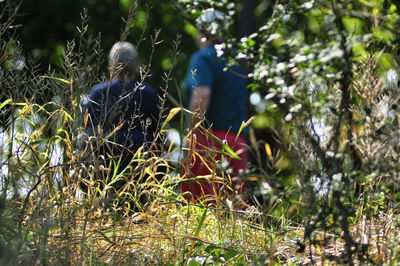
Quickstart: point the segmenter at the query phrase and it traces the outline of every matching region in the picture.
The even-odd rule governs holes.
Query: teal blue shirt
[[[225,59],[216,57],[216,51],[214,46],[208,46],[198,51],[192,56],[189,69],[184,84],[184,88],[189,99],[195,89],[200,86],[206,86],[211,88],[212,90],[209,106],[206,112],[206,122],[214,128],[225,130],[237,133],[243,121],[246,122],[248,119],[248,96],[246,75],[242,68],[238,66],[234,66],[225,71]],[[247,127],[242,133],[247,134]]]

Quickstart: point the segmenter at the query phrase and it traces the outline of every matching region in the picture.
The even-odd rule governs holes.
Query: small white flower
[[[86,95],[81,98],[81,103],[83,106],[87,105],[89,101],[89,97]]]
[[[254,33],[250,35],[249,38],[249,39],[253,39],[257,37],[258,35],[258,33]]]
[[[25,59],[22,57],[18,59],[13,62],[13,66],[16,68],[14,69],[21,70],[25,67],[26,63],[25,65]]]
[[[234,9],[235,8],[235,4],[231,2],[231,4],[230,2],[227,6],[228,9]]]
[[[246,54],[245,54],[241,52],[235,57],[238,59],[243,59],[247,57]]]
[[[294,63],[297,63],[307,61],[307,56],[305,55],[299,54],[295,54],[297,55],[290,60],[290,61]]]
[[[275,79],[275,84],[278,85],[283,85],[285,83],[283,79],[279,78]]]
[[[302,108],[302,104],[299,103],[289,109],[290,112],[297,112]]]
[[[275,92],[272,92],[268,94],[263,98],[266,100],[273,99],[271,98],[275,97],[276,93],[275,95]]]
[[[268,30],[270,27],[270,25],[265,25],[259,28],[261,29],[258,30],[263,31]]]
[[[267,40],[267,42],[270,42],[276,39],[279,39],[281,36],[281,34],[277,33],[273,33],[275,34],[271,34]]]
[[[386,84],[390,90],[396,90],[398,86],[398,76],[397,72],[393,69],[391,69],[387,71],[385,79]]]
[[[281,72],[286,69],[286,64],[282,62],[278,63],[276,66],[276,70],[277,72]]]
[[[291,16],[290,14],[287,14],[283,16],[282,19],[286,22],[290,20]]]
[[[313,6],[313,1],[308,2],[304,3],[301,7],[305,8],[306,9],[311,9]]]
[[[337,173],[332,176],[332,186],[333,190],[339,190],[340,188],[342,178],[343,174],[341,173]]]
[[[329,152],[326,152],[326,155],[329,157],[334,157],[335,155],[335,153],[331,151],[327,151]]]
[[[221,163],[221,165],[220,163],[221,168],[226,169],[230,166],[229,161],[224,158]]]
[[[259,78],[263,78],[267,76],[268,76],[269,73],[268,70],[264,69],[260,72],[259,77]]]
[[[337,173],[332,176],[332,180],[336,182],[340,182],[343,175],[342,173]]]
[[[225,44],[215,44],[214,46],[216,50],[217,54],[217,57],[221,57],[224,53],[223,49],[226,47]]]
[[[272,189],[270,185],[266,182],[262,182],[260,186],[260,193],[263,195],[265,195],[269,193]]]
[[[292,113],[290,113],[285,116],[285,121],[289,122],[290,121],[294,118],[293,117]]]
[[[288,95],[293,96],[294,94],[294,89],[297,87],[294,85],[292,85],[288,87],[288,93],[287,91]]]
[[[341,49],[337,46],[333,46],[335,47],[328,48],[321,51],[320,57],[320,61],[323,62],[327,62],[335,58],[339,58],[343,56],[344,53],[342,49]]]
[[[384,102],[379,105],[377,109],[377,113],[378,117],[387,117],[389,112],[389,106],[388,102]]]

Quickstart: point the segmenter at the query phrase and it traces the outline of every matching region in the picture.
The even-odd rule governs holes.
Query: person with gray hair
[[[93,146],[101,147],[94,152],[99,158],[101,154],[108,160],[112,159],[116,162],[120,161],[119,169],[123,169],[129,165],[133,156],[137,149],[143,145],[148,145],[153,142],[157,131],[159,115],[160,114],[157,92],[151,87],[135,80],[138,68],[138,55],[134,46],[128,42],[117,42],[112,47],[109,54],[109,63],[108,68],[110,76],[110,80],[96,85],[90,91],[87,102],[84,107],[88,115],[86,126],[86,131],[88,135],[102,138],[105,144]]]

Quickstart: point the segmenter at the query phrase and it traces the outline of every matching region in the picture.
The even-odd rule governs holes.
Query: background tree
[[[274,3],[272,13],[254,33],[240,39],[233,37],[217,48],[232,59],[232,63],[238,62],[247,67],[253,80],[252,88],[255,102],[264,104],[253,123],[254,127],[266,127],[278,132],[283,150],[289,153],[290,162],[275,149],[272,153],[266,144],[267,164],[276,171],[265,172],[260,183],[272,197],[286,198],[290,201],[304,197],[302,203],[309,208],[301,209],[302,217],[309,217],[305,232],[305,239],[312,237],[312,233],[317,227],[330,228],[337,226],[342,230],[346,248],[343,256],[347,263],[353,263],[353,254],[360,244],[355,242],[350,233],[350,220],[356,213],[356,207],[369,197],[366,188],[373,194],[386,191],[385,186],[380,181],[384,175],[391,180],[397,180],[396,167],[387,157],[398,153],[397,146],[393,146],[378,137],[379,132],[385,132],[381,137],[390,139],[393,133],[399,131],[391,126],[396,120],[395,107],[397,100],[393,86],[386,87],[378,78],[391,69],[398,69],[397,44],[398,37],[396,28],[399,18],[399,11],[395,1],[322,1],[286,1]],[[223,1],[201,1],[202,4],[181,0],[182,6],[197,15],[207,8],[220,9],[231,16],[235,10],[233,2]],[[379,110],[383,105],[386,108],[379,124]],[[376,174],[372,181],[377,187],[368,186],[372,173]],[[282,174],[281,170],[292,164],[291,171]],[[224,48],[234,48],[238,54],[231,54]],[[381,146],[386,152],[380,153],[372,148]],[[391,81],[397,85],[397,77],[392,76]],[[372,157],[365,155],[371,152],[377,155]],[[297,181],[298,189],[291,189]],[[365,197],[360,201],[359,192]],[[399,190],[391,186],[391,190]]]

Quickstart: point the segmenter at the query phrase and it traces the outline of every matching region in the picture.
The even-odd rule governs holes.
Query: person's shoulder
[[[140,87],[140,94],[139,94],[142,99],[145,99],[144,104],[146,106],[155,110],[157,110],[158,109],[157,104],[159,103],[159,99],[158,95],[157,90],[152,87],[149,85],[145,84],[141,84]]]
[[[100,94],[104,92],[109,88],[118,85],[114,82],[111,82],[107,81],[109,82],[102,82],[95,85],[91,88],[89,95],[96,95]]]
[[[197,60],[206,59],[214,59],[216,56],[216,51],[213,45],[212,45],[210,46],[209,46],[202,48],[193,54],[193,59]]]
[[[202,66],[210,66],[210,64],[214,64],[217,58],[216,56],[216,52],[213,46],[210,46],[203,48],[198,51],[195,53],[193,55],[191,59],[191,64],[192,68],[194,67],[198,68]]]
[[[143,90],[147,93],[153,96],[157,96],[157,92],[156,89],[155,89],[149,85],[145,84],[143,84]]]
[[[206,57],[211,58],[215,58],[217,55],[216,50],[214,46],[215,45],[212,45],[205,47],[200,50],[199,51],[200,55]]]
[[[131,86],[131,90],[132,89],[135,91],[140,91],[142,95],[143,94],[152,95],[156,96],[157,95],[157,91],[154,88],[147,84],[141,82],[135,81],[133,81],[130,86]]]
[[[145,90],[149,92],[155,92],[156,90],[151,86],[147,84],[142,84],[144,90]]]

